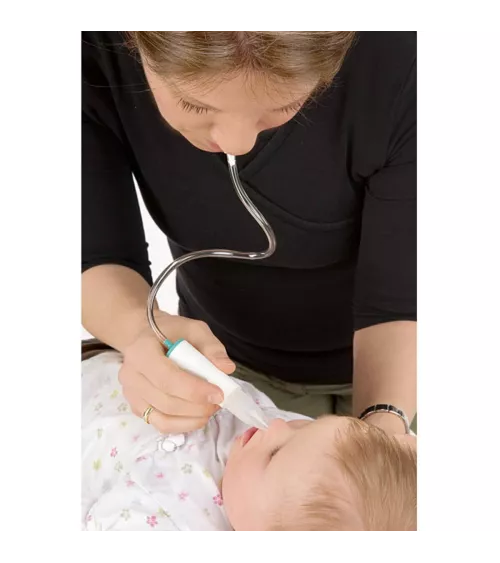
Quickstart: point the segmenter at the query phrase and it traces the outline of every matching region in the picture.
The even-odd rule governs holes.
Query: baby
[[[314,420],[295,414],[278,410],[267,397],[245,382],[239,382],[262,408],[272,422],[266,431],[249,428],[224,409],[215,414],[204,429],[186,434],[164,436],[132,413],[122,395],[118,379],[121,356],[114,352],[106,352],[82,363],[82,527],[86,530],[150,530],[159,531],[220,530],[416,530],[416,454],[406,443],[390,438],[377,428],[352,418],[327,416]]]

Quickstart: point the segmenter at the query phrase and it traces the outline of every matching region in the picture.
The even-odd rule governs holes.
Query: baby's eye
[[[272,458],[280,449],[280,447],[275,447],[277,448],[274,448],[270,454],[270,459],[272,459]]]

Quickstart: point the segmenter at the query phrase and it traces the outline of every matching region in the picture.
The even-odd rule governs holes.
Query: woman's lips
[[[258,430],[257,428],[253,427],[244,432],[244,433],[241,438],[241,445],[244,446],[246,445]]]

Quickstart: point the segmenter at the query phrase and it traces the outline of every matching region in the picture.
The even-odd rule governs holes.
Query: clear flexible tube
[[[220,258],[246,260],[261,260],[269,257],[276,251],[276,237],[270,225],[265,218],[255,206],[246,193],[240,181],[235,156],[231,155],[227,155],[228,166],[231,179],[236,192],[239,198],[247,210],[264,232],[268,241],[268,249],[261,252],[245,252],[222,249],[213,249],[197,251],[189,253],[175,260],[167,266],[159,276],[153,285],[148,296],[147,309],[147,315],[148,321],[157,338],[164,344],[169,340],[160,330],[154,318],[154,304],[156,296],[160,288],[167,278],[171,274],[181,266],[191,261],[204,258]]]

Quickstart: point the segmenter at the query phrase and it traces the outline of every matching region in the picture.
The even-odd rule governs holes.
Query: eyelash
[[[193,112],[199,115],[208,113],[209,109],[204,107],[198,106],[190,103],[183,99],[179,99],[179,103],[184,111],[189,112],[187,113]],[[282,108],[277,112],[285,113],[289,113],[300,110],[302,106],[302,103],[297,103],[297,104],[283,108]]]
[[[188,112],[194,112],[199,115],[202,114],[208,113],[208,108],[206,108],[192,104],[186,101],[186,100],[181,99],[180,98],[179,103],[184,111]]]
[[[273,450],[272,451],[270,454],[270,458],[271,460],[274,456],[274,455],[281,449],[278,447]]]
[[[282,107],[279,111],[283,113],[289,113],[300,110],[303,104],[301,103],[297,103],[293,105],[283,108]]]

